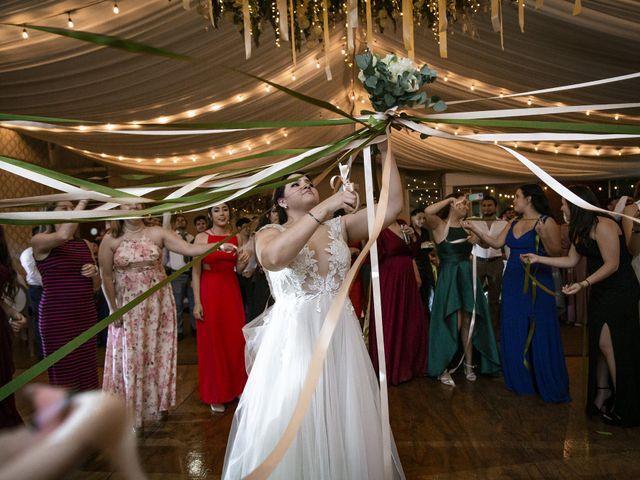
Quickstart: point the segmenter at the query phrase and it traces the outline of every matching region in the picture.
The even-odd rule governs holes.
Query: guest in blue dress
[[[487,245],[494,248],[501,248],[506,244],[511,251],[503,277],[501,312],[501,329],[500,348],[504,378],[507,389],[520,395],[539,394],[545,402],[559,403],[570,401],[568,375],[565,362],[556,309],[554,285],[550,266],[538,265],[527,267],[520,261],[520,255],[531,253],[541,256],[555,256],[561,253],[560,228],[551,215],[548,201],[542,189],[536,184],[526,184],[517,189],[514,201],[514,208],[519,217],[508,225],[496,239],[475,228],[474,222],[467,222],[468,226]]]

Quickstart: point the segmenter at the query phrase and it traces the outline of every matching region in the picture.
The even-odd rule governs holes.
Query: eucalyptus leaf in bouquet
[[[428,96],[424,89],[425,85],[434,82],[437,77],[437,72],[424,65],[418,68],[411,59],[399,57],[393,54],[389,54],[382,58],[378,55],[369,51],[356,55],[356,63],[360,70],[358,77],[369,94],[370,101],[376,111],[382,112],[394,107],[415,107],[423,105],[427,108],[431,108],[438,113],[446,110],[446,103],[436,96]]]

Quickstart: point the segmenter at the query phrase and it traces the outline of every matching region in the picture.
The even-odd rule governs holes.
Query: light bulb
[[[586,113],[586,116],[590,116],[590,111],[588,110],[584,113]]]
[[[114,14],[119,14],[120,10],[118,6],[118,3],[116,2],[114,2],[113,11]]]
[[[69,29],[73,29],[74,28],[74,24],[71,17],[70,13],[68,13],[68,22],[67,24]]]
[[[22,31],[22,38],[24,39],[28,39],[29,37],[29,35],[25,27]]]
[[[471,84],[470,89],[472,91],[476,90],[475,89],[475,85],[473,84]]]
[[[614,117],[615,120],[619,120],[620,116],[619,118],[619,114],[616,114]]]
[[[316,68],[319,69],[320,67],[320,62],[318,61],[316,61]]]

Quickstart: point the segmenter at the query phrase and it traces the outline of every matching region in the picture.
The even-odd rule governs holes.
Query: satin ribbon
[[[487,97],[480,99],[473,99],[453,101],[447,101],[448,105],[460,104],[479,101],[488,100],[510,98],[522,96],[527,96],[571,90],[595,86],[628,80],[640,77],[640,72],[614,77],[609,77],[604,79],[586,82],[575,84],[571,84],[562,86],[530,91],[499,96]]]
[[[330,81],[332,80],[332,74],[330,66],[330,59],[329,55],[330,43],[330,36],[328,16],[328,0],[323,0],[323,25],[324,45],[325,67],[325,72],[327,80]]]
[[[251,55],[251,20],[250,15],[249,0],[242,0],[242,11],[243,19],[244,39],[246,60],[250,59]]]
[[[523,32],[524,34],[524,9],[525,7],[524,0],[518,0],[518,14],[519,26],[522,34]]]
[[[447,4],[447,0],[438,0],[438,11],[439,21],[438,25],[439,41],[439,53],[441,58],[447,58],[447,27],[448,29],[447,10],[446,6]]]
[[[367,46],[371,51],[373,48],[373,32],[372,25],[373,25],[371,4],[372,0],[364,0],[366,8],[366,42]]]
[[[603,213],[610,214],[609,211],[593,205],[585,201],[552,177],[522,154],[510,148],[503,145],[497,144],[496,147],[502,149],[508,153],[521,163],[527,168],[544,183],[566,200],[583,209]],[[396,117],[395,121],[417,132],[432,136],[449,139],[482,143],[487,143],[463,136],[457,136],[421,125],[411,121]],[[640,219],[626,215],[621,215],[637,223],[640,223]]]
[[[382,437],[383,465],[386,479],[392,479],[390,413],[389,414],[387,371],[384,338],[384,331],[382,319],[382,305],[379,266],[379,260],[377,242],[373,242],[370,252],[371,276],[371,281],[370,285],[374,310],[374,314],[376,333],[376,344],[377,348],[380,396],[380,417]],[[374,186],[371,159],[371,150],[368,146],[364,151],[365,190],[367,205],[374,205]],[[368,208],[367,213],[369,238],[373,238],[374,234],[373,227],[375,222],[373,208]]]
[[[414,25],[413,4],[413,0],[402,0],[402,14],[403,36],[404,47],[407,50],[408,56],[412,61],[415,60],[414,35]]]
[[[340,174],[338,175],[334,175],[330,180],[330,187],[334,190],[336,189],[339,181],[341,182],[341,187],[343,191],[347,191],[352,192],[356,195],[356,202],[354,206],[354,212],[359,210],[360,204],[360,197],[357,191],[355,191],[352,183],[349,178],[350,176],[352,158],[351,156],[349,164],[345,165],[339,163],[338,166]]]
[[[277,0],[277,6],[279,17],[279,24],[280,36],[284,41],[289,41],[288,27],[287,22],[288,17],[287,0]],[[291,13],[293,16],[293,9]]]
[[[272,451],[263,462],[252,472],[244,478],[248,480],[263,480],[268,478],[283,458],[297,433],[313,397],[316,386],[323,369],[324,363],[331,339],[341,315],[349,292],[350,285],[354,279],[361,264],[382,230],[389,200],[389,186],[391,166],[395,161],[389,147],[383,167],[382,184],[379,203],[375,211],[373,233],[370,237],[348,272],[329,310],[317,339],[303,386],[291,419],[284,432]]]
[[[358,27],[358,9],[357,0],[347,0],[347,13],[346,20],[347,26],[347,41],[348,49],[349,53],[353,53],[355,49],[354,33]]]
[[[575,0],[574,6],[573,10],[572,15],[575,16],[580,14],[582,10],[581,0]]]
[[[292,60],[294,71],[296,67],[296,58],[295,35],[295,18],[293,0],[289,0],[290,14],[290,29],[291,37],[290,37],[292,53]]]

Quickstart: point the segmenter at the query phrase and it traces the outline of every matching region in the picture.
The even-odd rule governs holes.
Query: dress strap
[[[279,224],[267,224],[259,229],[258,232],[259,232],[266,229],[275,229],[281,232],[285,231],[286,229],[285,227]]]

